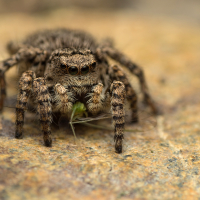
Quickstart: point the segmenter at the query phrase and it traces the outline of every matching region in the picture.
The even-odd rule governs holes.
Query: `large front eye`
[[[86,74],[89,72],[89,67],[87,66],[83,66],[81,69],[81,74],[85,75]]]
[[[78,72],[78,68],[74,66],[71,67],[70,66],[68,70],[71,75],[76,75]]]

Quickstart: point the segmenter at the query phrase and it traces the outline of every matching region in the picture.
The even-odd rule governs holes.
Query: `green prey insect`
[[[88,112],[87,114],[86,108],[84,104],[80,102],[77,102],[73,105],[71,117],[69,123],[70,124],[75,140],[75,144],[77,140],[77,139],[73,124],[80,124],[80,123],[86,126],[87,126],[99,129],[109,130],[113,131],[114,129],[114,127],[110,126],[105,126],[97,125],[89,123],[88,122],[104,119],[110,118],[111,120],[112,116],[111,115],[107,115],[105,114],[94,118],[90,117],[88,117]],[[132,130],[126,129],[124,130],[127,132],[141,132],[141,130],[135,129],[130,129]]]
[[[76,141],[77,139],[74,128],[73,124],[75,124],[82,123],[83,125],[90,126],[96,128],[111,130],[113,130],[113,128],[109,127],[107,127],[95,125],[88,123],[89,121],[93,121],[107,118],[111,118],[111,116],[101,116],[94,118],[88,117],[88,112],[87,114],[86,108],[84,104],[80,102],[77,102],[73,105],[72,112],[69,124],[70,124],[71,128],[75,138]],[[86,118],[83,118],[84,117]]]

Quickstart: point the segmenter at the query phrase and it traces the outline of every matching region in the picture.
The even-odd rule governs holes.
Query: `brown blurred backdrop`
[[[164,1],[156,0],[98,0],[66,0],[28,0],[30,1],[24,0],[0,0],[0,13],[11,12],[18,12],[39,13],[49,11],[53,9],[60,8],[68,8],[73,7],[85,9],[109,10],[113,10],[126,9],[141,13],[145,15],[166,16],[183,20],[187,20],[191,22],[200,23],[200,0],[162,0]]]

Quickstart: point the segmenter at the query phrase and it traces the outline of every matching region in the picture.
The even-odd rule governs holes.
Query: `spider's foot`
[[[52,139],[50,138],[46,139],[44,141],[46,147],[52,147]]]
[[[134,124],[139,122],[138,116],[133,115],[132,118],[131,123],[133,123]]]
[[[122,153],[122,145],[118,146],[115,145],[115,152],[118,153]]]
[[[163,111],[161,107],[159,106],[157,106],[155,110],[154,114],[158,116],[161,115],[163,115]]]
[[[114,137],[115,143],[115,152],[118,153],[122,153],[122,144],[123,136],[122,135],[118,136],[120,135]]]
[[[15,134],[15,138],[18,139],[22,139],[23,137],[23,136],[22,132],[16,131]]]

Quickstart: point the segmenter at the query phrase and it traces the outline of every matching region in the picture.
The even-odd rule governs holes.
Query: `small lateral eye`
[[[93,62],[91,65],[92,69],[95,69],[96,65],[96,62]]]
[[[74,66],[71,67],[70,66],[68,70],[71,75],[76,75],[78,72],[78,68]]]
[[[86,74],[89,72],[89,66],[83,66],[81,69],[81,74],[85,75]]]
[[[64,69],[66,68],[66,65],[61,63],[60,66],[63,70]]]

